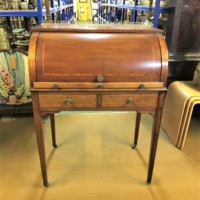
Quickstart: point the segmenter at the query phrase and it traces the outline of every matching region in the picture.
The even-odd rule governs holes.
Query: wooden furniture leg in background
[[[52,137],[52,143],[53,147],[57,148],[56,140],[55,131],[55,115],[54,114],[50,114],[51,129]]]
[[[134,141],[132,145],[133,150],[137,145],[138,138],[139,132],[140,123],[141,117],[141,113],[137,112],[136,117],[135,130]]]
[[[39,107],[38,94],[33,92],[32,91],[33,108],[34,120],[35,124],[36,136],[38,147],[40,162],[42,174],[43,182],[44,186],[48,187],[47,171],[46,163],[45,148],[43,132],[42,127],[42,117],[40,113]]]

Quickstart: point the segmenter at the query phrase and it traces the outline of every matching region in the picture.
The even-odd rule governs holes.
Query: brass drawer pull
[[[64,103],[67,105],[71,105],[73,103],[72,100],[73,99],[66,99],[66,101]]]
[[[134,104],[135,102],[133,98],[128,98],[127,103],[128,104]]]
[[[53,87],[53,89],[59,89],[59,85],[58,84],[54,84]]]
[[[104,88],[104,85],[99,84],[95,86],[96,88],[100,89]]]
[[[98,82],[102,82],[104,80],[104,76],[102,74],[98,74],[96,77],[96,78]]]
[[[144,84],[140,84],[139,87],[139,89],[145,89],[146,88]]]

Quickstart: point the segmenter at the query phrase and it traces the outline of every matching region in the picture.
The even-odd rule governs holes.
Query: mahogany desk
[[[132,148],[136,148],[141,114],[142,112],[152,113],[154,117],[147,178],[147,183],[151,182],[158,139],[164,98],[166,93],[166,84],[168,64],[168,55],[165,41],[160,30],[148,27],[96,25],[69,25],[45,24],[33,29],[30,41],[29,54],[29,68],[31,88],[33,103],[33,109],[39,154],[43,180],[43,185],[48,186],[44,141],[42,126],[42,117],[49,114],[51,118],[53,146],[56,147],[54,114],[61,111],[86,111],[93,110],[98,111],[102,110],[107,111],[117,110],[118,111],[137,111],[135,134],[134,142]]]

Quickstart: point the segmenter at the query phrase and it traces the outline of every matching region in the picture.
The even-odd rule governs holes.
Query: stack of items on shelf
[[[7,1],[3,0],[0,0],[0,9],[3,10],[20,10],[35,9],[36,7],[36,1],[34,0],[5,0]]]
[[[0,0],[0,27],[2,26],[6,27],[6,31],[8,32],[10,45],[12,49],[16,48],[20,48],[24,50],[28,49],[29,40],[30,32],[31,28],[37,24],[40,24],[46,20],[48,15],[48,21],[57,22],[58,20],[67,22],[71,23],[74,19],[73,4],[73,0],[11,0],[3,1],[5,0]]]
[[[13,49],[18,48],[25,50],[28,50],[29,41],[30,33],[30,29],[36,24],[36,20],[32,17],[21,17],[20,13],[21,11],[34,10],[36,2],[35,1],[28,0],[30,1],[22,0],[12,0],[4,1],[0,0],[1,9],[1,13],[2,17],[0,19],[0,23],[3,28],[7,31],[8,35],[9,47]],[[11,16],[6,16],[4,11],[9,11],[10,15]],[[15,16],[15,12],[19,12],[19,16]]]
[[[74,20],[75,16],[74,15],[73,4],[73,0],[43,0],[42,3],[42,8],[43,22],[48,23],[56,23],[65,22],[70,23]]]
[[[163,111],[162,122],[162,126],[171,140],[174,145],[179,149],[183,149],[186,139],[193,111],[195,105],[199,105],[200,103],[200,63],[199,63],[195,72],[193,81],[176,81],[172,83],[169,87],[164,106]]]
[[[97,14],[99,18],[99,21],[105,23],[127,23],[136,24],[140,23],[146,25],[150,25],[150,24],[155,27],[158,27],[159,22],[159,18],[162,16],[161,13],[167,13],[168,11],[167,5],[169,4],[169,0],[158,0],[154,1],[146,0],[126,0],[128,1],[122,0],[99,0],[98,4],[99,6],[98,12]]]
[[[26,31],[24,30],[26,29],[15,29],[14,31],[13,29],[13,34],[14,42],[11,44],[13,48],[21,49],[27,51],[28,51],[29,42],[30,36],[30,32]]]

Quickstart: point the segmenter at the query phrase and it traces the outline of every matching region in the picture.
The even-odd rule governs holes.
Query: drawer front
[[[154,109],[156,107],[157,101],[157,94],[146,94],[139,93],[135,94],[119,94],[103,95],[102,98],[102,108],[107,109],[112,108],[130,109],[150,110]]]
[[[96,101],[97,103],[96,95],[94,94],[77,94],[61,93],[57,92],[57,93],[50,92],[46,92],[42,93],[42,91],[39,95],[40,109],[43,111],[63,110],[84,109],[92,109],[96,108]]]

